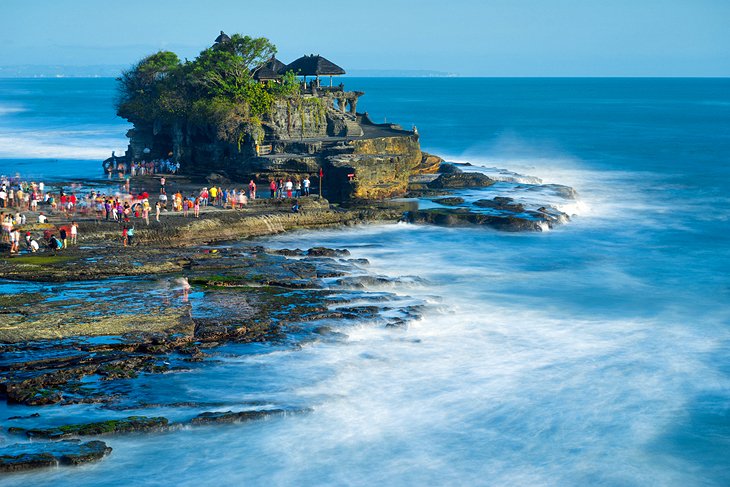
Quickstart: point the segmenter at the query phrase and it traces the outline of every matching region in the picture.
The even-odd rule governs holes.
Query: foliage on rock
[[[252,70],[263,63],[276,53],[276,47],[267,39],[262,37],[256,38],[234,34],[230,41],[216,44],[202,51],[195,60],[182,62],[174,52],[162,51],[146,57],[126,71],[118,78],[119,92],[117,103],[117,114],[133,123],[149,124],[181,122],[190,123],[202,128],[215,138],[240,145],[247,134],[255,139],[260,138],[261,122],[277,99],[298,97],[299,85],[294,73],[286,73],[280,82],[259,83],[252,78]]]

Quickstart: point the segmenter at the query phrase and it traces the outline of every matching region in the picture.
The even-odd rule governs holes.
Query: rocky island
[[[173,52],[159,52],[146,58],[122,75],[118,114],[135,125],[128,133],[130,143],[123,162],[167,157],[180,165],[180,173],[206,178],[216,182],[253,179],[263,182],[271,178],[326,174],[323,190],[331,201],[355,199],[380,199],[405,195],[409,176],[416,173],[423,159],[416,130],[404,130],[396,124],[374,124],[366,113],[357,113],[358,100],[364,92],[346,90],[342,83],[334,86],[333,77],[345,74],[345,70],[320,55],[303,56],[286,65],[275,57],[276,49],[268,40],[238,35],[228,36],[221,32],[214,44],[193,61],[182,63]],[[322,78],[329,78],[329,84],[322,83]]]

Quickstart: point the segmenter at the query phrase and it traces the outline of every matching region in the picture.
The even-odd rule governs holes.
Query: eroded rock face
[[[110,453],[113,449],[101,441],[91,441],[84,443],[77,440],[66,440],[52,443],[31,443],[11,445],[0,449],[0,472],[11,472],[63,465],[78,465],[99,460]]]

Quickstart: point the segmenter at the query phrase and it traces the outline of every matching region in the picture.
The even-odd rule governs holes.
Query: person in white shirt
[[[38,223],[46,223],[47,221],[47,217],[41,212],[38,217]]]

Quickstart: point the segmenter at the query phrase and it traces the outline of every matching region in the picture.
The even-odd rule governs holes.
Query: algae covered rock
[[[274,409],[270,410],[244,411],[235,412],[231,411],[219,412],[204,412],[195,417],[191,420],[191,424],[196,425],[221,424],[234,423],[250,421],[261,419],[272,416],[285,414],[290,411],[282,409]]]
[[[65,440],[60,442],[15,444],[0,449],[0,472],[13,472],[48,467],[54,467],[58,465],[79,465],[101,459],[113,450],[102,441],[91,441],[83,443],[78,440]]]
[[[16,428],[8,428],[9,433],[24,434],[30,438],[59,439],[80,436],[94,436],[110,434],[137,432],[162,431],[168,428],[169,424],[167,418],[161,417],[131,416],[126,418],[99,422],[84,423],[45,428],[32,429]]]

